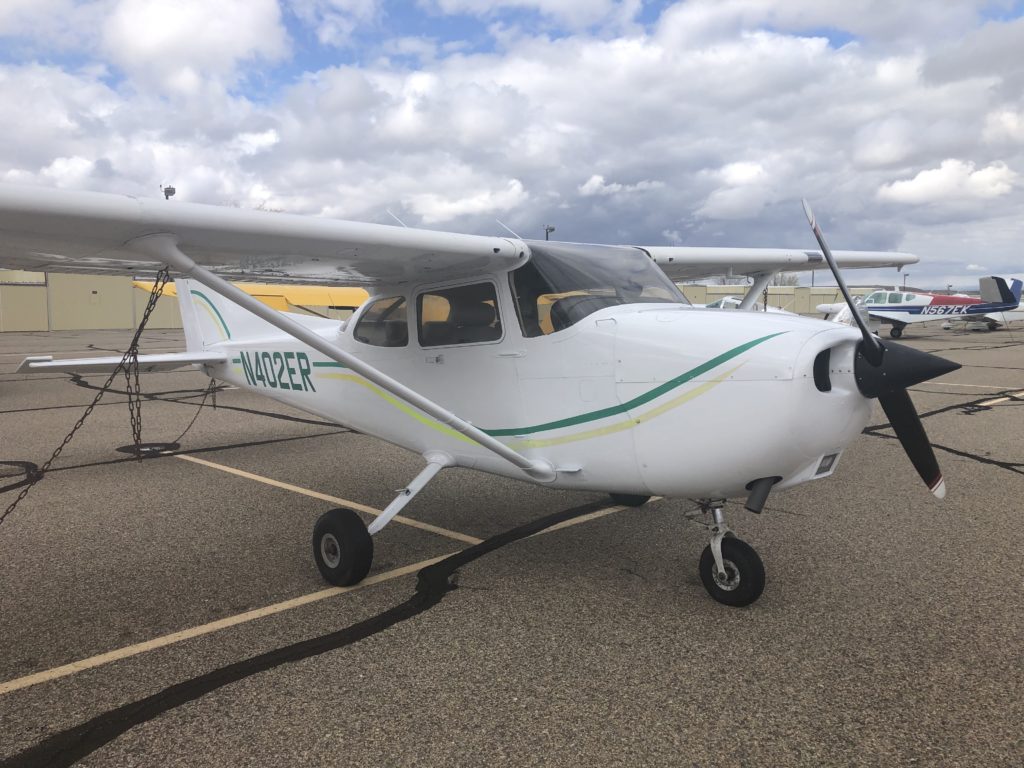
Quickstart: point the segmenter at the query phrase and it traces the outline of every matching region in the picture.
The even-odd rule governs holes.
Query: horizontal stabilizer
[[[25,358],[16,371],[18,373],[54,372],[61,373],[108,373],[113,371],[123,358],[122,354],[115,356],[54,360],[52,356],[32,356]],[[151,372],[172,370],[190,365],[213,364],[225,362],[228,358],[223,352],[185,352],[181,353],[138,355],[139,372]]]

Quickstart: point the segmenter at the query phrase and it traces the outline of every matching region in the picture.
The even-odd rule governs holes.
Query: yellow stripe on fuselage
[[[692,389],[642,414],[619,421],[602,427],[577,433],[544,439],[529,439],[509,442],[509,447],[515,450],[526,448],[540,448],[566,444],[613,434],[627,430],[657,417],[705,394],[726,380],[742,366],[742,364],[729,370],[713,380],[700,384]],[[352,382],[365,387],[410,417],[430,428],[464,442],[475,443],[471,438],[442,424],[355,374],[331,373],[317,373],[316,377]]]

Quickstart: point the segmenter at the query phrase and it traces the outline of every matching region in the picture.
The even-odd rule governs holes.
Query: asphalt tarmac
[[[1024,449],[1024,328],[989,333],[910,328],[904,342],[963,363],[962,370],[911,390],[945,473],[949,497],[938,503],[917,478],[881,413],[844,455],[834,477],[772,495],[761,517],[729,504],[729,523],[762,554],[769,580],[762,598],[748,609],[729,609],[709,599],[696,574],[707,532],[684,516],[691,502],[663,499],[634,510],[614,506],[603,495],[560,492],[462,470],[445,470],[378,538],[371,577],[349,592],[326,588],[312,562],[309,537],[317,516],[348,501],[379,510],[421,469],[419,457],[235,388],[220,391],[182,438],[208,383],[195,371],[144,375],[143,439],[181,448],[141,462],[116,449],[132,443],[123,380],[116,383],[42,481],[0,527],[0,765],[171,766],[476,766],[480,765],[697,766],[1019,766],[1024,764]],[[13,375],[24,354],[91,355],[124,349],[126,332],[0,333],[0,490],[0,513],[13,500],[29,466],[42,464],[95,395],[105,376]],[[144,336],[143,352],[181,349],[178,331],[151,331]],[[743,440],[724,424],[720,435],[679,435],[680,460],[707,440]]]

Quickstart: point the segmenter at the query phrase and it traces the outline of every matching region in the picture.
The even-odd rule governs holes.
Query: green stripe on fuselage
[[[221,325],[228,339],[231,339],[231,333],[223,317],[217,308],[207,296],[198,290],[193,289],[189,292],[205,301],[215,314]]]
[[[487,434],[495,437],[508,436],[518,436],[572,426],[617,415],[645,404],[684,384],[758,345],[785,333],[781,332],[765,336],[735,347],[625,403],[607,408],[563,419],[527,427],[503,429],[482,429]]]

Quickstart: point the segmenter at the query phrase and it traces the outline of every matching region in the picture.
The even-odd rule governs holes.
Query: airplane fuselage
[[[718,312],[670,304],[640,304],[604,308],[559,332],[528,339],[518,329],[514,313],[504,314],[511,297],[498,290],[502,335],[489,342],[425,347],[412,337],[405,346],[383,347],[361,343],[352,331],[359,326],[359,312],[345,325],[296,316],[330,341],[401,382],[415,382],[419,391],[525,455],[546,460],[558,470],[554,487],[680,497],[723,498],[744,494],[747,483],[762,477],[779,477],[781,488],[831,474],[841,451],[866,426],[872,404],[857,391],[852,372],[856,331],[816,320],[784,316]],[[226,339],[206,345],[206,350],[227,352],[228,363],[205,367],[208,374],[417,452],[443,451],[458,465],[525,479],[523,471],[296,340],[269,327],[241,342]],[[814,375],[815,358],[831,349],[825,377]],[[418,289],[408,292],[411,305]],[[507,280],[494,282],[507,290]]]

